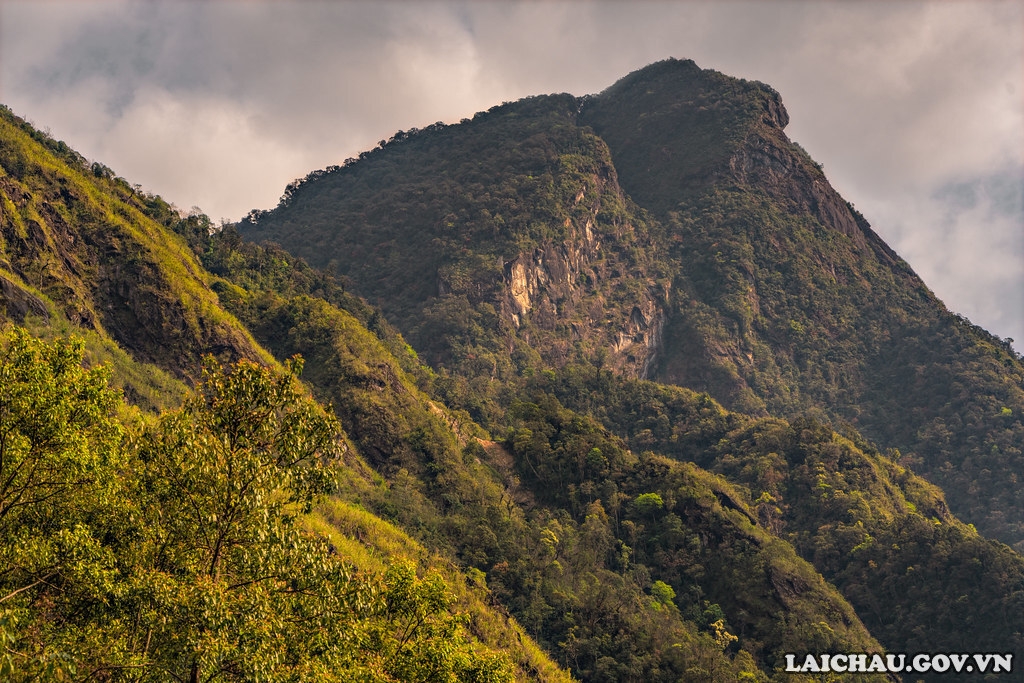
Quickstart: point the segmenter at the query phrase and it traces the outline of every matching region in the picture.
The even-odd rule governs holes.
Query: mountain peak
[[[579,99],[566,95],[538,97],[500,106],[464,125],[451,126],[386,147],[337,174],[310,180],[295,201],[239,228],[246,237],[277,241],[320,266],[333,264],[357,292],[370,298],[432,363],[450,368],[470,367],[496,381],[511,381],[528,364],[540,361],[553,368],[583,358],[627,376],[637,375],[709,392],[728,407],[755,414],[789,415],[812,409],[852,423],[869,436],[923,462],[917,470],[948,486],[951,508],[1005,541],[1024,544],[1024,518],[999,515],[1016,493],[1007,481],[989,481],[1000,467],[976,466],[995,502],[980,501],[961,480],[950,480],[942,464],[965,458],[947,450],[931,420],[957,421],[957,386],[979,386],[978,396],[998,396],[996,410],[978,398],[963,398],[961,410],[981,414],[974,440],[1020,451],[1001,421],[1003,405],[1014,414],[1019,389],[1012,381],[988,380],[956,357],[935,350],[991,345],[955,321],[917,276],[830,185],[820,165],[784,133],[789,118],[778,92],[759,82],[734,78],[685,60],[667,59],[629,74],[599,94]],[[909,386],[933,378],[929,391],[908,394],[891,385],[891,374],[925,362],[932,370],[904,378]],[[1018,372],[1019,361],[992,347],[993,358]],[[996,450],[973,453],[973,463],[997,458]]]
[[[731,159],[751,136],[780,134],[790,120],[778,92],[763,83],[730,77],[710,69],[702,69],[691,60],[667,59],[631,73],[597,95],[586,99],[581,109],[580,123],[591,127],[612,149],[616,167],[630,196],[646,208],[662,211],[674,211],[678,198],[699,193],[716,179],[729,175]]]
[[[729,76],[712,69],[702,69],[693,60],[670,58],[651,64],[627,75],[599,94],[597,98],[615,99],[626,97],[641,98],[645,106],[661,102],[674,109],[692,105],[699,107],[708,105],[700,99],[705,98],[712,92],[737,97],[736,105],[742,100],[760,103],[762,111],[761,122],[782,129],[788,125],[789,117],[778,92],[768,84]]]

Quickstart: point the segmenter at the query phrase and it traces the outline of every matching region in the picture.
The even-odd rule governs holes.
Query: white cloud
[[[987,3],[893,3],[893,8],[880,15],[854,11],[858,5],[838,5],[840,10],[815,24],[801,48],[802,77],[813,79],[819,88],[803,89],[785,77],[778,86],[784,93],[791,89],[797,97],[788,99],[796,112],[792,133],[806,140],[806,146],[842,174],[839,184],[878,193],[893,185],[920,188],[948,181],[956,175],[990,172],[993,164],[1024,163],[1024,107],[1017,91],[1024,61],[1024,41],[1020,29],[1023,16],[1018,5]]]
[[[973,311],[972,319],[989,321],[988,328],[1001,336],[1014,338],[1018,349],[1024,341],[1024,286],[1024,230],[1021,221],[1024,210],[1024,166],[1015,170],[978,181],[947,186],[929,201],[913,201],[914,212],[908,212],[906,207],[889,206],[885,212],[893,223],[910,222],[900,230],[901,238],[894,246],[912,263],[917,263],[917,272],[953,311]]]
[[[282,170],[288,179],[306,174],[310,161],[302,152],[281,141],[260,136],[248,113],[232,103],[203,97],[173,96],[163,90],[143,88],[135,96],[131,105],[101,139],[100,158],[118,158],[118,173],[146,187],[160,187],[168,198],[185,199],[191,205],[218,208],[212,217],[232,220],[265,203],[266,198],[282,192]]]

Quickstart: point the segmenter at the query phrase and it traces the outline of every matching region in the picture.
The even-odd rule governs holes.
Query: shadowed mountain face
[[[1024,473],[1021,450],[1024,439],[1024,365],[1007,344],[947,311],[910,268],[874,233],[861,215],[829,186],[821,170],[782,130],[788,119],[777,94],[763,86],[739,82],[683,64],[663,63],[629,76],[585,105],[582,117],[609,145],[623,189],[666,227],[668,252],[679,263],[657,379],[706,390],[730,405],[749,411],[765,409],[776,415],[815,410],[853,425],[883,446],[902,450],[904,462],[945,488],[952,508],[987,532],[1015,545],[1024,539],[1024,496],[1016,478]],[[716,129],[699,117],[718,108],[725,123]],[[705,141],[712,141],[718,155],[705,150]]]
[[[946,490],[951,507],[985,532],[1013,544],[1024,540],[1024,501],[1015,477],[1024,476],[1024,365],[1005,343],[946,310],[914,273],[872,230],[865,219],[830,187],[820,167],[782,131],[789,119],[778,93],[767,86],[700,69],[690,61],[667,60],[631,74],[597,96],[542,96],[493,108],[459,124],[399,133],[377,149],[291,185],[278,209],[253,214],[239,226],[244,237],[273,240],[317,265],[332,267],[381,309],[435,365],[467,377],[511,381],[538,360],[551,368],[581,358],[617,371],[707,391],[727,406],[753,414],[815,414],[852,425]]]

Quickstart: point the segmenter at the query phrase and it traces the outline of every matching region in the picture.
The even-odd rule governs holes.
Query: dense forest
[[[641,69],[594,97],[547,96],[501,105],[458,124],[402,133],[346,165],[314,173],[289,187],[276,210],[252,213],[238,228],[244,237],[275,242],[319,267],[332,267],[384,313],[431,364],[475,383],[508,381],[542,361],[549,368],[584,360],[625,374],[706,391],[728,408],[751,414],[793,417],[808,413],[856,429],[876,444],[899,451],[902,464],[945,489],[952,510],[986,534],[1014,546],[1024,540],[1024,495],[1016,480],[1024,474],[1024,363],[1008,344],[947,310],[905,263],[871,229],[866,220],[830,187],[820,167],[782,131],[789,119],[778,93],[763,84],[731,78],[684,61],[670,60]],[[451,399],[485,423],[491,389]]]
[[[820,168],[781,132],[788,118],[774,90],[671,60],[634,73],[598,96],[541,96],[495,107],[459,124],[400,132],[374,150],[289,185],[278,207],[220,227],[196,210],[186,215],[3,109],[0,125],[0,677],[15,681],[711,681],[828,680],[784,670],[786,653],[1024,652],[1024,558],[1010,545],[1024,538],[1019,495],[1024,365],[1006,344],[949,312],[825,181]],[[863,672],[834,680],[893,680],[885,673]]]

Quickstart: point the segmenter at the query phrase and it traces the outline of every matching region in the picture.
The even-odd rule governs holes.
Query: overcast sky
[[[89,157],[184,209],[197,205],[214,219],[237,220],[253,208],[272,208],[289,181],[362,152],[401,129],[459,120],[503,101],[549,92],[596,93],[634,69],[667,57],[692,58],[701,66],[768,83],[781,93],[792,120],[786,132],[823,164],[830,180],[950,307],[1024,350],[1024,1],[830,2],[759,0],[752,2],[391,2],[117,2],[0,0],[0,102]]]

